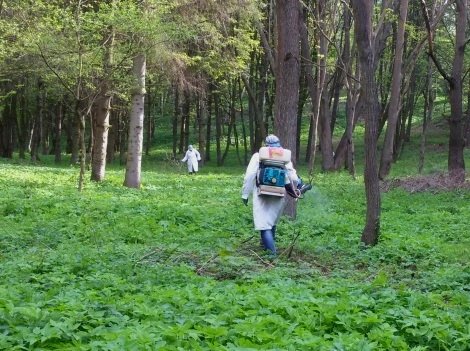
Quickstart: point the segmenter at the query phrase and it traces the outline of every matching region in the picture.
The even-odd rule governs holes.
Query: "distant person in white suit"
[[[198,171],[198,163],[201,159],[200,153],[191,145],[189,145],[188,149],[185,154],[184,158],[180,161],[183,162],[187,162],[188,170],[189,174],[196,174]]]

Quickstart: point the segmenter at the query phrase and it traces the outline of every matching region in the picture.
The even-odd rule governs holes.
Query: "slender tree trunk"
[[[435,96],[432,85],[432,62],[429,57],[428,72],[426,78],[426,85],[424,91],[423,90],[424,100],[423,123],[420,147],[420,151],[418,165],[418,171],[421,175],[424,165],[426,145],[426,140],[427,128],[432,116]]]
[[[147,107],[145,112],[146,112],[147,117],[146,118],[147,125],[146,132],[145,155],[149,156],[150,152],[150,149],[152,141],[152,128],[153,130],[152,123],[152,109],[153,97],[151,93],[151,82],[149,78],[149,85],[148,83],[149,88],[147,93],[146,95],[147,99],[146,103]]]
[[[449,89],[449,99],[451,110],[451,115],[449,119],[449,140],[448,163],[448,170],[450,174],[456,181],[463,182],[465,178],[464,146],[462,96],[463,95],[462,82],[462,76],[464,61],[465,47],[468,42],[465,37],[467,25],[468,0],[455,0],[456,7],[455,24],[455,39],[454,54],[451,75],[449,76],[442,67],[433,50],[433,37],[426,3],[422,0],[421,5],[428,34],[429,54],[435,64],[438,71],[447,82]]]
[[[275,133],[277,133],[284,147],[291,150],[294,159],[292,160],[295,166],[297,123],[297,114],[299,95],[300,57],[299,44],[300,40],[299,25],[300,10],[298,0],[278,0],[276,9],[277,27],[277,41],[276,84],[275,117]],[[289,197],[284,213],[292,218],[296,218],[296,202]]]
[[[129,132],[130,127],[128,121],[129,117],[124,111],[120,111],[118,115],[119,132],[117,140],[119,155],[120,165],[126,164],[127,160],[127,147],[128,141],[127,136]]]
[[[213,108],[212,110],[213,100],[213,86],[209,85],[208,99],[207,106],[207,120],[206,141],[206,148],[205,161],[208,162],[210,161],[211,139],[211,132],[212,114]]]
[[[215,92],[214,97],[214,110],[216,126],[216,154],[217,166],[221,166],[222,164],[221,137],[222,139],[222,120],[220,104],[220,94],[219,92]]]
[[[240,112],[240,116],[242,129],[242,133],[244,150],[244,165],[248,165],[248,151],[246,134],[246,130],[244,118],[244,114],[243,95],[241,83],[241,79],[239,77],[238,79],[238,86],[239,96]]]
[[[45,91],[42,91],[41,102],[41,111],[39,115],[40,119],[40,135],[41,155],[47,155],[49,150],[49,137],[50,115],[48,111]]]
[[[252,148],[252,152],[256,152],[261,146],[264,139],[266,135],[266,131],[262,113],[259,109],[259,105],[255,94],[252,89],[252,85],[250,84],[251,78],[249,82],[242,74],[242,79],[244,83],[246,89],[249,96],[254,116],[253,120],[251,125],[254,124],[254,128],[250,127],[250,132],[254,132],[254,137],[252,142],[254,143]]]
[[[467,25],[468,0],[456,0],[456,33],[454,57],[452,65],[451,82],[449,85],[449,97],[451,108],[451,116],[449,119],[450,130],[449,141],[448,170],[456,180],[463,182],[465,178],[464,143],[463,134],[463,116],[462,99],[463,95],[462,80],[462,75],[464,60],[465,47],[467,42],[465,37]]]
[[[365,163],[364,176],[367,205],[366,216],[366,223],[362,234],[361,241],[367,245],[374,245],[378,242],[380,230],[380,196],[379,181],[377,169],[377,156],[378,114],[377,87],[375,79],[374,44],[372,23],[373,3],[367,0],[352,0],[355,29],[355,35],[359,56],[358,56],[361,73],[361,97],[365,119],[365,134],[364,138],[365,150]]]
[[[55,131],[54,152],[55,158],[54,160],[56,164],[60,164],[61,162],[61,155],[62,151],[61,144],[62,128],[63,110],[64,106],[62,101],[61,101],[57,104],[56,108],[55,125]]]
[[[182,132],[183,134],[183,147],[184,145],[183,152],[188,149],[189,144],[190,128],[190,117],[191,99],[191,95],[189,89],[185,89],[183,93],[184,101],[183,99],[182,110],[182,120],[184,120],[183,127],[184,127]]]
[[[110,112],[110,128],[108,134],[107,151],[106,155],[107,163],[111,163],[114,161],[116,148],[119,135],[119,126],[118,111],[115,110]]]
[[[40,137],[41,139],[40,130],[40,126],[42,110],[42,92],[44,85],[43,79],[38,79],[38,89],[36,101],[36,112],[34,116],[33,125],[31,135],[31,149],[30,147],[31,161],[34,163],[40,160],[39,155]],[[78,144],[78,137],[77,142]]]
[[[96,181],[103,181],[105,177],[106,159],[107,161],[108,140],[110,124],[110,119],[112,95],[112,88],[109,76],[111,73],[113,61],[114,37],[114,30],[111,28],[103,40],[105,48],[104,64],[103,62],[104,74],[101,79],[101,83],[99,95],[96,101],[96,108],[93,114],[94,118],[94,122],[92,126],[93,140],[91,174],[91,180]]]
[[[134,59],[134,65],[135,85],[132,100],[129,128],[128,147],[127,156],[126,171],[124,185],[131,188],[140,188],[141,184],[141,164],[143,144],[143,134],[144,112],[146,64],[146,59],[144,54],[139,54]]]
[[[0,156],[6,158],[13,158],[14,140],[14,132],[17,109],[17,94],[13,94],[7,101],[7,105],[3,114],[3,122],[0,117],[0,124],[1,122],[0,130],[0,134],[1,151]]]
[[[466,147],[469,147],[470,145],[470,74],[468,75],[468,79],[469,85],[468,83],[467,98],[467,109],[466,116],[465,131],[464,136],[465,134],[465,143]]]
[[[322,18],[325,16],[327,3],[326,0],[319,0],[317,3],[318,12],[317,13],[317,18],[322,19],[318,22],[320,27],[319,34],[319,49],[320,57],[319,66],[321,87],[320,85],[319,108],[320,142],[320,146],[322,157],[322,169],[325,171],[331,171],[334,167],[333,153],[331,123],[331,112],[329,106],[330,96],[329,98],[328,85],[329,77],[327,69],[328,43],[326,20]]]
[[[230,96],[230,120],[228,128],[227,137],[227,141],[225,150],[223,154],[221,163],[223,165],[227,156],[231,142],[231,138],[232,130],[234,130],[235,126],[235,101],[236,95],[235,84],[232,84],[232,89]],[[237,152],[238,154],[238,149]]]
[[[203,164],[205,159],[206,135],[207,113],[206,108],[205,97],[198,95],[197,102],[197,110],[198,132],[198,146],[201,157],[200,164]]]
[[[306,23],[307,19],[307,10],[303,9],[302,13],[299,17],[299,31],[301,43],[301,51],[302,63],[304,67],[307,83],[307,87],[311,103],[311,107],[309,131],[305,160],[308,163],[309,173],[312,174],[314,164],[317,138],[318,122],[318,111],[319,99],[318,90],[319,79],[318,75],[319,69],[316,69],[316,77],[314,77],[314,69],[310,52],[311,51],[309,43],[307,27]],[[317,64],[319,63],[318,54],[317,56]]]
[[[180,111],[179,94],[179,90],[178,86],[174,86],[174,111],[172,121],[172,147],[173,157],[176,158],[177,150],[177,138],[178,124],[178,120],[180,116]]]
[[[20,95],[20,101],[19,124],[18,128],[19,150],[19,159],[25,159],[26,147],[27,149],[28,131],[29,130],[28,126],[31,121],[27,120],[27,116],[26,96],[25,98],[26,90],[21,88]]]
[[[379,173],[379,178],[384,179],[389,175],[393,158],[393,153],[398,120],[400,108],[400,97],[401,91],[403,54],[405,31],[405,26],[408,8],[408,0],[400,0],[400,10],[398,24],[396,44],[391,85],[390,102],[388,112],[387,126],[381,158]]]
[[[81,106],[83,105],[81,100],[77,99],[75,106],[75,116],[77,125],[78,133],[78,148],[79,146],[78,155],[78,161],[80,165],[80,169],[78,185],[78,191],[81,192],[83,188],[85,172],[86,172],[86,149],[85,138],[86,116],[85,109]]]

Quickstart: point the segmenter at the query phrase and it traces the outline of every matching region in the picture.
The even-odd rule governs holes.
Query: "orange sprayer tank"
[[[277,161],[285,163],[291,161],[291,151],[287,149],[285,149],[281,147],[261,147],[259,151],[259,157],[260,161],[266,160],[270,160]]]

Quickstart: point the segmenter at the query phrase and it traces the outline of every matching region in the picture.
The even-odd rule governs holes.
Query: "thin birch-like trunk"
[[[131,188],[140,188],[141,184],[141,165],[143,146],[143,136],[145,92],[146,58],[144,54],[138,54],[134,59],[133,68],[135,83],[132,99],[129,127],[127,157],[124,185]]]

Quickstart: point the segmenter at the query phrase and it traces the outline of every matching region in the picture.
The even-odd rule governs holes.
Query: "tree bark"
[[[201,158],[200,165],[204,163],[205,157],[206,135],[206,123],[207,125],[206,118],[207,120],[206,102],[204,97],[198,94],[197,99],[197,110],[198,132],[198,150],[200,154]]]
[[[177,150],[177,141],[178,125],[178,121],[180,114],[179,92],[179,90],[178,86],[174,86],[174,109],[172,121],[172,148],[173,158],[176,158]]]
[[[379,178],[384,179],[389,175],[393,158],[393,154],[398,117],[399,117],[402,74],[403,53],[405,34],[405,26],[408,8],[408,0],[401,0],[400,5],[397,34],[393,68],[390,98],[390,102],[388,110],[387,127],[383,146],[379,171]]]
[[[279,0],[277,3],[276,13],[277,23],[277,36],[278,40],[277,45],[276,80],[275,115],[275,133],[277,133],[284,147],[291,150],[292,155],[296,155],[297,108],[299,97],[300,54],[299,49],[299,42],[300,38],[299,29],[299,16],[300,12],[298,0]],[[296,218],[296,202],[289,198],[284,213],[293,218]],[[295,156],[293,162],[295,167]]]
[[[449,140],[448,163],[448,170],[450,174],[456,181],[461,182],[465,180],[464,146],[462,97],[463,93],[462,84],[462,75],[464,60],[465,47],[468,42],[465,37],[467,25],[467,17],[468,5],[467,0],[455,0],[456,7],[455,26],[455,41],[451,75],[449,76],[442,67],[433,50],[433,37],[427,9],[425,1],[421,0],[421,4],[428,34],[429,54],[441,76],[447,81],[449,89],[449,99],[451,110],[451,115],[449,119]]]
[[[56,105],[55,127],[54,153],[55,156],[54,161],[57,165],[61,163],[61,152],[62,150],[61,145],[62,127],[62,123],[64,106],[62,101],[61,101]]]
[[[365,150],[365,163],[364,176],[367,205],[365,226],[360,240],[367,245],[376,245],[379,239],[380,227],[380,197],[379,180],[377,170],[377,155],[378,113],[377,86],[375,79],[374,42],[372,25],[373,3],[367,0],[352,0],[355,28],[355,35],[359,56],[358,56],[361,73],[360,83],[361,87],[360,99],[363,106],[362,110],[365,118],[365,134],[364,138]]]
[[[132,98],[132,102],[129,126],[129,131],[126,169],[124,185],[131,188],[140,188],[141,184],[141,164],[143,144],[143,135],[145,88],[146,64],[146,59],[144,54],[138,54],[134,59],[133,69],[135,77],[135,86]]]
[[[426,84],[423,92],[424,98],[424,102],[423,121],[421,138],[419,158],[418,165],[418,173],[421,174],[424,166],[425,155],[426,145],[427,128],[432,116],[435,96],[432,85],[432,62],[429,58],[427,77],[426,75]]]
[[[208,92],[207,111],[207,115],[206,146],[205,161],[208,162],[210,161],[211,139],[211,130],[212,116],[213,94],[213,88],[212,84],[209,84]]]

